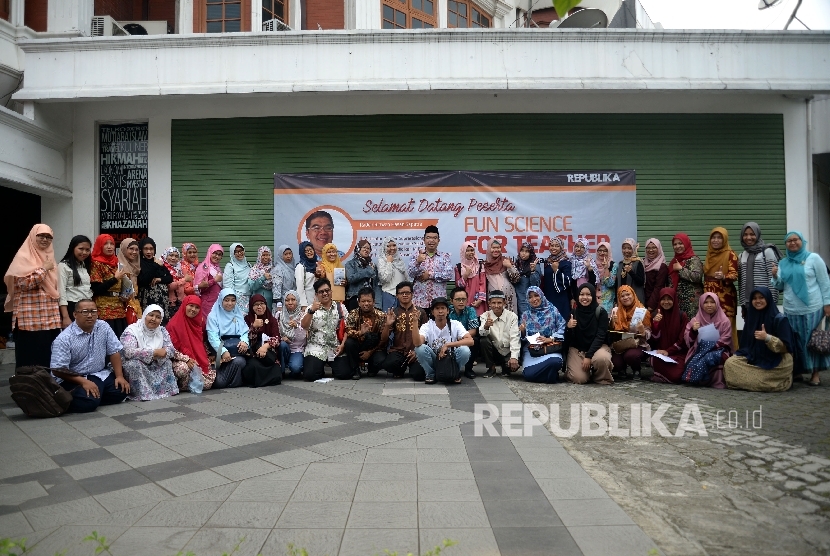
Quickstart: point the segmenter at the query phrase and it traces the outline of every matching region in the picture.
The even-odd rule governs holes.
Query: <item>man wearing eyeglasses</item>
[[[325,376],[325,367],[327,363],[331,366],[333,377],[337,379],[351,379],[354,374],[351,369],[348,358],[345,353],[345,335],[342,340],[338,340],[337,333],[341,320],[345,323],[347,313],[344,306],[338,302],[333,302],[331,283],[327,278],[319,278],[313,285],[316,295],[316,299],[308,308],[301,322],[301,327],[307,331],[307,344],[304,352],[303,377],[306,381],[315,381]]]
[[[412,333],[413,319],[418,323],[414,326],[418,328],[429,320],[425,311],[414,305],[413,300],[413,284],[407,280],[396,285],[397,306],[388,310],[385,322],[381,331],[380,346],[386,346],[391,333],[392,337],[392,343],[384,360],[380,367],[395,378],[403,378],[408,368],[411,379],[417,381],[425,381],[425,371],[418,361],[416,356]],[[416,313],[417,317],[413,318]]]
[[[305,226],[307,239],[312,245],[318,258],[321,259],[323,247],[329,243],[333,243],[333,235],[334,229],[333,220],[331,214],[323,210],[319,210],[314,212],[306,218]]]
[[[98,310],[94,301],[87,299],[76,303],[74,311],[75,321],[60,333],[53,343],[50,366],[57,381],[74,396],[68,411],[80,413],[94,411],[100,405],[108,405],[122,402],[130,392],[130,386],[123,374],[120,352],[123,346],[109,325],[104,320],[98,320]],[[70,371],[65,373],[60,370]]]

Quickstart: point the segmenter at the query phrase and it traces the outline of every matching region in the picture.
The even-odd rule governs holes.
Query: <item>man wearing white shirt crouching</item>
[[[458,321],[453,321],[448,319],[450,304],[446,297],[437,297],[431,301],[431,310],[434,320],[429,320],[418,329],[415,324],[417,315],[413,313],[413,322],[412,329],[416,358],[425,371],[425,384],[432,384],[436,383],[434,366],[436,361],[446,356],[449,349],[453,348],[454,355],[460,369],[463,369],[471,354],[470,348],[474,343],[472,336]],[[454,382],[461,383],[460,377]]]
[[[493,290],[489,293],[488,300],[489,310],[481,315],[480,320],[479,334],[481,338],[481,349],[487,370],[483,376],[487,379],[496,375],[495,366],[501,366],[503,376],[514,372],[519,369],[520,335],[518,324],[518,316],[513,312],[505,308],[505,294],[500,290]]]

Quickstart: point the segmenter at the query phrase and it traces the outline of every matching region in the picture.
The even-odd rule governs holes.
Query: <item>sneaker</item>
[[[495,376],[496,375],[496,371],[495,368],[491,368],[487,370],[483,376],[485,378],[491,378]]]
[[[361,374],[359,369],[356,369],[352,377],[351,376],[352,380],[358,380],[361,378]]]
[[[469,379],[475,379],[477,376],[475,372],[471,369],[464,372],[464,376]]]

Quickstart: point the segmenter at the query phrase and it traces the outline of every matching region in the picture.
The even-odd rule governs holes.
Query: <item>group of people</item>
[[[52,230],[44,224],[35,225],[4,276],[8,292],[5,309],[13,313],[17,366],[40,365],[71,372],[54,374],[74,396],[73,411],[89,411],[106,402],[157,399],[189,390],[195,381],[201,389],[279,384],[285,375],[318,381],[328,364],[335,379],[354,379],[383,372],[433,383],[436,363],[451,353],[467,378],[475,378],[474,362],[484,362],[486,377],[520,371],[530,381],[555,383],[562,371],[569,382],[607,384],[632,377],[649,358],[654,381],[773,391],[785,390],[807,372],[810,384],[819,385],[819,371],[830,367],[830,358],[806,348],[811,334],[830,313],[830,279],[823,259],[808,250],[800,232],[787,233],[784,252],[762,240],[760,227],[752,221],[742,228],[740,256],[731,249],[726,228],[711,231],[705,261],[696,255],[688,236],[681,233],[672,238],[673,257],[667,262],[660,240],[649,238],[641,260],[637,241],[629,237],[621,245],[622,259],[614,262],[611,244],[602,241],[591,256],[588,241],[579,236],[569,254],[562,238],[551,237],[548,257],[539,257],[530,243],[523,244],[515,261],[506,256],[502,244],[492,240],[482,261],[472,243],[463,243],[458,263],[439,249],[440,235],[436,226],[426,227],[423,248],[409,262],[401,260],[395,238],[386,238],[376,259],[367,240],[359,240],[354,257],[344,264],[330,234],[321,248],[311,241],[300,243],[297,262],[289,245],[258,248],[256,264],[248,263],[242,243],[230,244],[231,261],[221,268],[224,249],[212,244],[201,262],[195,244],[167,248],[158,259],[152,238],[115,240],[109,235],[73,237],[62,260],[55,262]],[[740,309],[745,326],[739,339],[735,323]],[[783,293],[784,314],[779,313],[776,302]],[[318,231],[331,234],[324,218]]]

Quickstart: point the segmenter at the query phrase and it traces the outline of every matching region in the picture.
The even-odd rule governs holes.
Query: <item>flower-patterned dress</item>
[[[598,278],[599,287],[598,292],[598,300],[600,305],[610,314],[616,302],[616,278],[618,265],[612,262],[608,277],[603,279],[601,276],[602,270]]]
[[[162,359],[155,358],[152,349],[140,349],[138,341],[129,329],[124,332],[120,339],[123,346],[123,371],[130,384],[130,392],[129,399],[143,401],[159,399],[171,396],[177,395],[179,391],[171,360],[177,354],[167,331],[162,327],[163,345],[168,354]]]
[[[677,295],[678,303],[681,309],[687,316],[690,320],[697,314],[699,306],[698,301],[703,292],[703,266],[701,260],[698,256],[694,256],[681,262],[682,269],[678,271],[679,281],[677,288]]]

